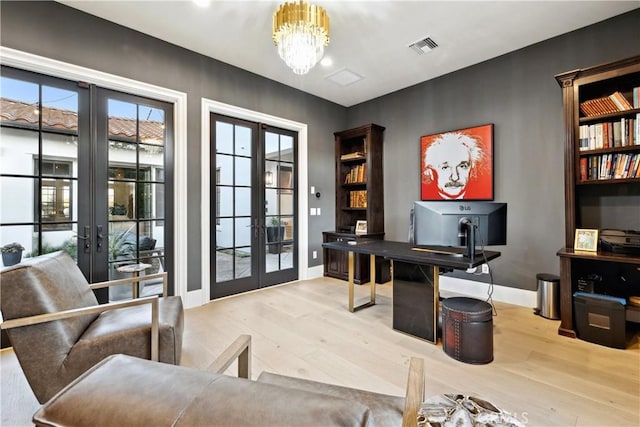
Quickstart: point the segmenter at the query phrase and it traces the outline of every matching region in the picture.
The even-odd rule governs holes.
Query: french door
[[[211,226],[212,232],[211,281],[210,294],[212,299],[256,289],[297,279],[297,182],[296,159],[297,133],[243,120],[211,114],[211,183],[212,193]]]
[[[146,274],[164,270],[172,258],[172,222],[164,214],[172,210],[172,106],[166,103],[103,89],[85,83],[69,81],[2,66],[1,89],[0,187],[2,200],[0,211],[0,244],[17,242],[24,248],[23,257],[31,257],[59,250],[65,251],[75,258],[86,279],[92,282],[127,276],[117,270],[126,264],[143,263],[147,265]],[[96,293],[100,302],[131,297],[131,289],[125,286]],[[153,293],[161,287],[154,283],[148,283],[147,293]]]

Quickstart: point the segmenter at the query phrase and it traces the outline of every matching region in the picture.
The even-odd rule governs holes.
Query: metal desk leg
[[[369,283],[371,291],[370,297],[370,301],[367,302],[358,306],[354,306],[354,291],[355,287],[354,282],[354,273],[355,267],[354,252],[350,251],[348,253],[348,261],[349,293],[349,311],[354,312],[367,307],[375,305],[375,255],[370,255],[371,262],[370,275],[370,283]]]
[[[371,292],[370,299],[372,305],[375,304],[376,290],[376,274],[375,265],[376,257],[373,253],[370,256],[370,294]]]
[[[438,337],[439,333],[438,328],[438,321],[440,305],[439,302],[439,266],[432,266],[433,282],[433,332],[433,342],[435,345],[438,341]]]

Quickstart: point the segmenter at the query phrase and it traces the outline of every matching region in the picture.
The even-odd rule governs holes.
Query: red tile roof
[[[38,124],[38,110],[35,105],[0,97],[0,124],[14,124],[36,128]],[[51,107],[42,107],[43,127],[77,132],[77,112],[59,109]],[[164,123],[155,121],[139,121],[140,142],[163,144],[164,138]],[[136,138],[136,120],[118,117],[109,117],[109,133],[111,137]]]

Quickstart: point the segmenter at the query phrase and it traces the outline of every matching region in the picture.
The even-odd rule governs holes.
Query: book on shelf
[[[350,168],[350,169],[346,174],[344,184],[358,183],[366,183],[366,164],[360,164],[362,165],[357,165]]]
[[[580,168],[579,170],[581,182],[614,179],[628,179],[640,177],[640,152],[634,153],[610,153],[594,156],[582,157],[580,160]]]
[[[617,91],[610,95],[598,98],[591,99],[581,102],[579,106],[580,110],[585,117],[594,116],[613,113],[630,110],[634,108],[624,96],[621,92]],[[634,105],[635,103],[635,94],[634,96]]]
[[[581,159],[580,157],[580,181],[586,181],[588,178],[588,160],[586,157],[582,157]]]
[[[367,155],[363,152],[358,151],[354,152],[348,153],[341,155],[341,160],[348,160],[365,158],[366,156]]]
[[[367,208],[367,190],[358,190],[356,191],[350,191],[350,200],[349,207],[354,208]]]
[[[619,111],[624,111],[633,109],[633,107],[623,95],[618,90],[608,97],[616,104],[616,106]]]
[[[634,117],[627,117],[617,120],[591,124],[579,125],[578,146],[579,151],[629,146],[636,145],[640,145],[640,112]]]

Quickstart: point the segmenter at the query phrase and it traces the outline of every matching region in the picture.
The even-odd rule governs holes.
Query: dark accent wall
[[[504,255],[492,263],[496,284],[534,290],[536,272],[556,273],[559,269],[556,251],[563,245],[564,225],[562,93],[553,76],[565,71],[640,54],[640,9],[606,21],[352,107],[348,109],[248,72],[54,2],[1,2],[0,39],[4,46],[188,93],[188,227],[189,239],[188,290],[201,289],[200,236],[200,102],[202,97],[309,124],[308,183],[323,191],[320,200],[309,194],[309,206],[322,208],[323,216],[309,217],[309,266],[321,265],[322,259],[312,260],[311,253],[315,249],[321,255],[321,232],[334,229],[334,175],[333,132],[373,122],[386,127],[384,144],[385,228],[387,240],[406,240],[409,210],[413,201],[419,199],[419,140],[422,135],[488,123],[495,124],[495,200],[509,203],[508,246],[495,248]],[[463,273],[459,277],[485,281],[487,276],[470,276]],[[428,66],[429,54],[415,58]]]
[[[564,132],[561,90],[553,76],[559,73],[640,54],[640,9],[461,70],[349,108],[348,113],[348,127],[365,122],[375,122],[386,127],[384,148],[385,216],[386,239],[406,241],[411,204],[419,198],[419,152],[420,136],[489,123],[494,123],[495,200],[508,203],[508,245],[491,248],[502,252],[502,257],[492,262],[495,283],[523,289],[536,289],[536,272],[559,273],[559,262],[556,253],[564,244]],[[629,197],[616,215],[617,222],[640,230],[640,197]],[[457,277],[487,282],[488,275],[477,276],[465,273],[453,273]],[[429,54],[414,58],[429,67]]]
[[[201,234],[200,175],[201,171],[200,138],[201,97],[308,124],[308,172],[308,183],[325,192],[320,199],[310,195],[308,189],[299,189],[309,196],[309,207],[321,207],[323,215],[309,217],[309,266],[320,265],[323,260],[319,257],[314,260],[311,256],[313,249],[322,254],[322,232],[334,228],[334,201],[330,191],[334,186],[334,147],[333,132],[344,129],[346,121],[346,108],[224,63],[54,2],[14,2],[2,1],[0,19],[0,39],[3,46],[187,93],[188,147],[188,232],[189,236],[188,273],[188,290],[201,289]],[[279,59],[274,49],[274,61]]]

